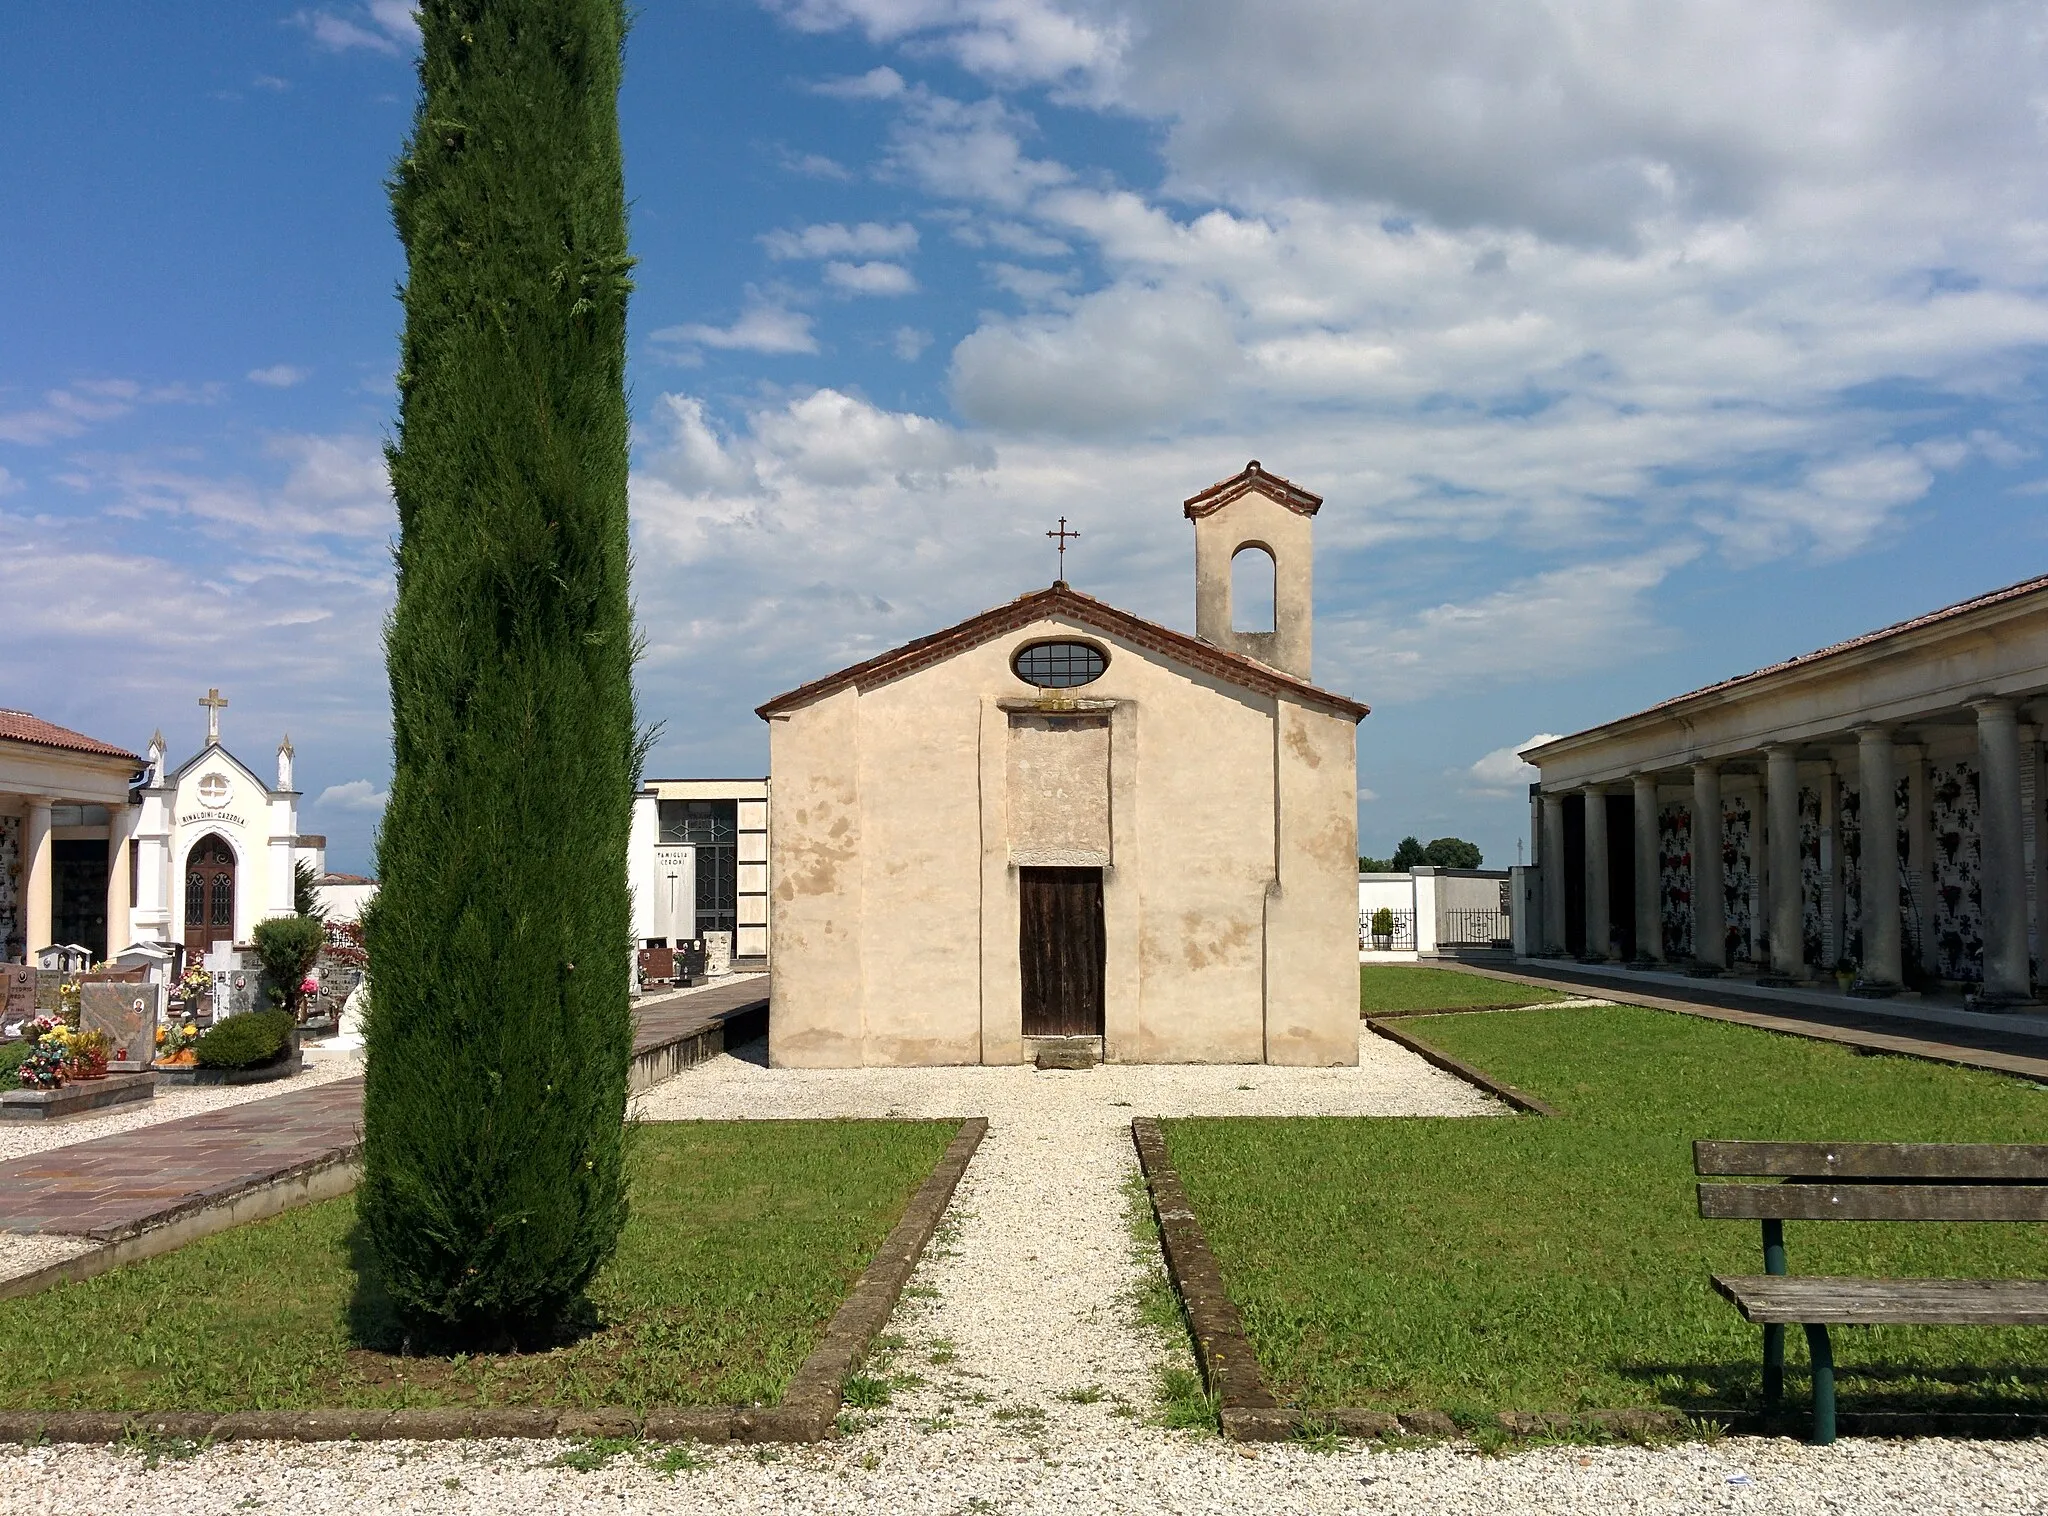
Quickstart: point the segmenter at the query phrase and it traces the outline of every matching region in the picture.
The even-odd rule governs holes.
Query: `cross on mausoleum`
[[[1065,583],[1064,568],[1064,556],[1067,540],[1076,539],[1081,535],[1078,530],[1070,531],[1066,528],[1066,519],[1063,515],[1059,520],[1058,531],[1047,531],[1046,536],[1057,539],[1059,558],[1059,568],[1058,579],[1060,583]]]
[[[219,711],[228,705],[229,701],[220,695],[217,688],[209,688],[207,696],[201,698],[198,702],[201,706],[208,708],[208,744],[216,743],[218,739],[218,729]]]

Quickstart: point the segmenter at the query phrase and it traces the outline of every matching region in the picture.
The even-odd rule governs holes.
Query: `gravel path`
[[[1454,1445],[1397,1452],[1242,1446],[1146,1424],[1160,1369],[1191,1366],[1184,1343],[1154,1337],[1137,1321],[1129,1297],[1158,1260],[1129,1238],[1132,1114],[1489,1114],[1499,1107],[1380,1038],[1365,1038],[1358,1070],[1151,1066],[1050,1074],[1024,1069],[773,1071],[761,1067],[759,1045],[699,1066],[635,1102],[646,1119],[986,1114],[990,1131],[893,1320],[882,1372],[910,1380],[848,1436],[813,1448],[676,1449],[665,1471],[654,1448],[620,1454],[590,1470],[561,1465],[565,1443],[228,1445],[148,1467],[138,1452],[60,1447],[0,1450],[0,1512],[396,1511],[513,1513],[586,1511],[1016,1513],[1448,1512],[2048,1512],[2048,1444],[1845,1441],[1828,1450],[1757,1438],[1665,1448],[1542,1448],[1494,1459]]]
[[[1454,1445],[1387,1453],[1354,1447],[1324,1455],[1299,1446],[1238,1447],[1213,1438],[1128,1426],[1119,1440],[1008,1449],[993,1444],[966,1455],[947,1437],[875,1430],[809,1449],[678,1449],[686,1465],[667,1473],[648,1465],[662,1450],[620,1455],[587,1472],[556,1462],[580,1451],[562,1443],[229,1444],[147,1468],[140,1452],[64,1447],[0,1448],[0,1512],[60,1516],[210,1516],[224,1512],[431,1513],[525,1516],[547,1513],[687,1512],[711,1516],[796,1516],[848,1512],[952,1516],[973,1512],[1089,1516],[1114,1513],[1232,1516],[1243,1512],[1398,1513],[1408,1516],[1610,1516],[1614,1513],[2039,1513],[2048,1509],[2048,1447],[2035,1443],[1843,1441],[1828,1449],[1750,1438],[1656,1449],[1547,1447],[1491,1459]]]

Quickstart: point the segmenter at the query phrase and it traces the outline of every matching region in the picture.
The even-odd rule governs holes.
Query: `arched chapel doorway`
[[[189,955],[202,956],[214,943],[234,941],[236,870],[235,854],[227,842],[216,833],[203,837],[188,853],[185,877],[185,944]]]

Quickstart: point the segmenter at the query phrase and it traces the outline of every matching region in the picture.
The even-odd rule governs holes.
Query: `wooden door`
[[[233,940],[236,876],[235,859],[232,849],[215,833],[201,839],[188,854],[185,884],[185,945],[191,956],[203,955],[216,942]]]
[[[1104,972],[1106,949],[1104,926],[1102,871],[1098,868],[1020,868],[1020,945],[1024,1036],[1101,1036],[1104,1029]]]

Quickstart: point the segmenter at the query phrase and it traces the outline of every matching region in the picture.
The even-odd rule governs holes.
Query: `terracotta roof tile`
[[[0,738],[40,746],[100,756],[125,759],[139,766],[143,762],[139,756],[126,750],[42,720],[24,711],[0,708]]]
[[[1663,712],[1682,705],[1813,664],[1862,648],[1956,619],[1974,612],[2048,591],[2048,574],[2031,578],[1729,679],[1669,698],[1633,714],[1555,740],[1561,742]],[[1554,744],[1548,743],[1526,752],[1538,752]]]
[[[1227,682],[1265,694],[1287,694],[1356,722],[1370,713],[1368,706],[1284,674],[1254,660],[1130,614],[1058,583],[779,695],[756,709],[764,720],[848,687],[871,688],[926,668],[957,653],[1040,620],[1060,616],[1212,673]]]
[[[1238,474],[1205,488],[1184,502],[1184,514],[1191,520],[1211,514],[1245,494],[1257,490],[1267,494],[1285,507],[1305,517],[1314,517],[1323,502],[1321,497],[1263,469],[1258,460],[1252,460]]]

